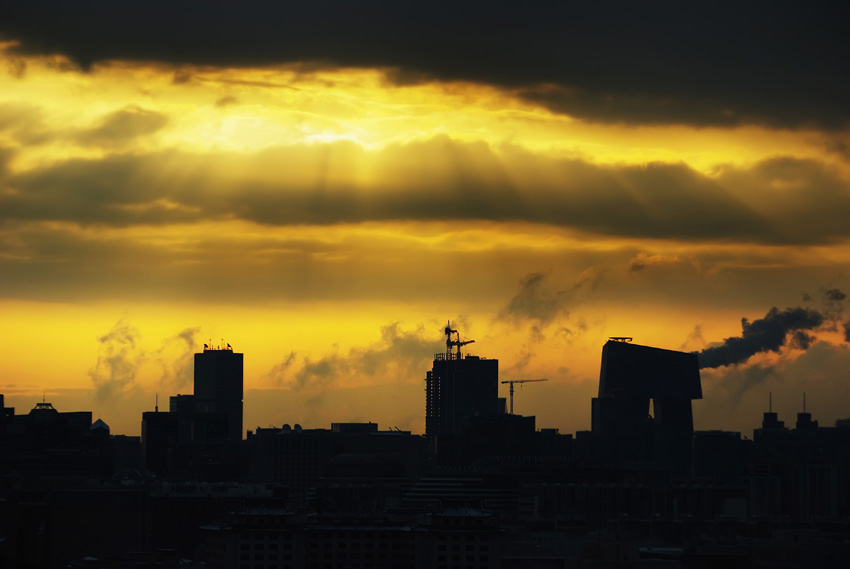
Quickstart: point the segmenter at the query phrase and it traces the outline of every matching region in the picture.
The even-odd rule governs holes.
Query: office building
[[[629,338],[612,338],[603,346],[598,397],[592,399],[592,428],[597,455],[613,462],[638,468],[658,468],[680,476],[691,476],[693,467],[693,429],[692,400],[702,398],[699,367],[696,354],[680,352],[632,344]]]
[[[194,398],[195,412],[193,434],[194,440],[215,440],[226,439],[237,441],[242,439],[243,403],[243,354],[234,352],[228,343],[225,348],[212,348],[205,345],[203,352],[194,354]]]

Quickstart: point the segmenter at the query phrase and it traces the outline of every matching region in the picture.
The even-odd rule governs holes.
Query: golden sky
[[[780,101],[753,106],[743,95],[737,109],[718,91],[716,100],[624,92],[588,99],[596,82],[581,89],[543,80],[533,83],[451,72],[404,75],[405,68],[363,61],[311,64],[305,60],[181,61],[151,56],[74,57],[71,51],[30,49],[9,34],[0,52],[0,278],[0,393],[22,414],[44,396],[61,411],[90,409],[117,433],[138,434],[142,413],[173,394],[191,392],[191,355],[207,343],[229,343],[245,356],[245,428],[286,423],[325,428],[332,421],[366,421],[423,432],[425,375],[434,353],[443,350],[446,320],[472,343],[469,353],[499,359],[501,379],[550,378],[516,393],[516,412],[537,415],[537,425],[569,432],[589,428],[590,398],[595,394],[602,343],[610,336],[633,336],[636,343],[678,350],[701,350],[742,334],[742,319],[771,321],[768,311],[802,307],[823,317],[808,328],[789,328],[780,346],[703,372],[704,400],[695,404],[697,428],[752,429],[772,392],[775,407],[791,422],[806,390],[810,409],[825,425],[850,414],[844,376],[850,360],[842,310],[850,260],[850,178],[846,126],[827,127],[825,115],[786,115]]]

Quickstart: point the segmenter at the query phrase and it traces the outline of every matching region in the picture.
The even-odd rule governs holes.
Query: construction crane
[[[456,359],[461,359],[461,354],[460,347],[469,344],[476,342],[472,340],[461,341],[458,331],[451,328],[449,320],[447,321],[447,325],[444,331],[447,337],[446,343],[447,349],[447,353],[446,355],[447,359],[452,359],[452,347],[456,345],[457,349]],[[456,334],[457,338],[455,341],[450,338],[452,333]]]
[[[517,383],[521,384],[531,382],[543,382],[549,380],[545,378],[543,379],[532,379],[510,380],[502,381],[501,384],[509,384],[510,404],[510,414],[513,415],[514,386]]]

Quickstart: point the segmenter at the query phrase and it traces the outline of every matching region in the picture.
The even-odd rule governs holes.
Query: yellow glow
[[[382,71],[365,69],[321,70],[306,74],[295,68],[237,69],[179,68],[114,62],[96,67],[89,74],[66,69],[54,59],[27,58],[23,77],[5,76],[0,104],[17,105],[48,137],[40,144],[19,144],[14,166],[20,170],[71,157],[94,158],[115,151],[146,151],[174,148],[197,152],[251,152],[275,146],[349,140],[369,150],[446,134],[459,141],[483,141],[497,151],[505,143],[547,157],[578,157],[602,164],[643,164],[656,161],[683,162],[704,173],[711,173],[720,164],[746,164],[777,155],[824,158],[825,139],[817,132],[770,131],[754,127],[734,129],[696,129],[676,126],[636,127],[585,123],[536,107],[496,88],[466,83],[430,83],[402,86],[391,85]],[[158,113],[168,119],[163,128],[129,141],[113,141],[107,146],[81,144],[74,135],[99,127],[110,114],[135,107]]]
[[[104,337],[120,321],[138,330],[136,386],[105,417],[115,432],[138,433],[139,413],[178,388],[161,369],[178,357],[181,344],[169,340],[189,327],[197,343],[226,341],[245,354],[245,388],[267,390],[269,401],[246,400],[246,426],[300,422],[315,428],[334,420],[386,420],[421,430],[423,366],[413,370],[391,367],[369,375],[351,365],[329,380],[298,387],[297,375],[306,363],[387,349],[381,328],[397,323],[402,334],[439,343],[446,318],[459,322],[465,336],[476,340],[469,352],[499,359],[504,377],[550,377],[558,398],[528,395],[525,412],[541,412],[539,427],[588,428],[589,401],[577,400],[594,392],[601,346],[609,335],[631,335],[639,343],[689,351],[740,333],[740,317],[759,318],[772,306],[798,306],[802,293],[833,284],[850,264],[849,244],[767,245],[612,236],[600,231],[514,221],[470,221],[462,215],[419,217],[415,208],[360,223],[330,217],[316,221],[262,219],[264,199],[283,194],[296,197],[284,207],[304,207],[315,187],[325,205],[335,205],[336,191],[352,196],[350,207],[387,200],[439,195],[450,211],[459,192],[504,193],[506,203],[548,208],[550,198],[570,183],[564,164],[617,165],[684,164],[712,180],[775,156],[818,159],[849,177],[848,166],[826,152],[828,133],[748,127],[725,129],[587,123],[528,103],[507,90],[465,82],[394,85],[385,69],[301,70],[297,66],[255,69],[179,68],[111,61],[84,74],[59,58],[17,58],[26,68],[18,75],[0,43],[0,151],[9,151],[11,174],[37,174],[70,160],[140,159],[145,171],[127,170],[139,179],[111,181],[107,191],[125,191],[124,182],[137,182],[141,197],[108,205],[131,221],[21,218],[0,222],[0,261],[20,270],[17,281],[3,274],[4,298],[0,298],[0,342],[5,354],[0,391],[23,412],[43,390],[94,390],[91,375]],[[768,220],[775,203],[743,181],[728,192]],[[530,300],[550,309],[538,318],[510,312],[531,274],[541,279]],[[253,190],[255,222],[233,219],[246,186]],[[194,220],[215,199],[193,201],[194,193],[223,200],[221,208]],[[327,409],[305,403],[333,392],[339,395]],[[170,184],[186,195],[143,193]],[[650,197],[628,194],[638,206],[652,205]],[[275,372],[295,352],[293,368]],[[771,182],[784,193],[796,182]],[[175,215],[171,218],[143,217],[153,211]],[[22,191],[0,185],[0,193]],[[582,198],[580,185],[570,197]]]

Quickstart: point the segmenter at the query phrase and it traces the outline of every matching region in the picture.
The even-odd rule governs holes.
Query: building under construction
[[[446,339],[446,352],[435,354],[432,370],[426,373],[426,437],[433,446],[438,436],[457,435],[468,426],[474,417],[485,417],[505,414],[505,398],[498,398],[498,359],[486,359],[470,355],[462,356],[461,347],[474,342],[474,340],[461,340],[456,330],[447,325],[445,329]]]

